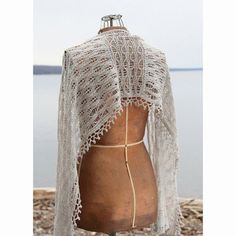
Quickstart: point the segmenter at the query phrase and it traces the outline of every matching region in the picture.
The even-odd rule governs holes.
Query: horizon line
[[[33,74],[61,74],[61,70],[62,66],[60,65],[39,65],[35,64],[34,66],[33,64]],[[169,71],[201,71],[204,69],[201,67],[169,67]]]

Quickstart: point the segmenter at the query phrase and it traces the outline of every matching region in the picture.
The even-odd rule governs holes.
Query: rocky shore
[[[34,189],[33,198],[34,196],[33,203],[33,211],[34,223],[33,227],[34,231],[34,236],[52,236],[53,229],[54,209],[55,204],[54,200],[55,194],[55,189],[51,188],[38,188]],[[181,199],[181,205],[182,213],[184,217],[182,231],[182,236],[188,236],[192,235],[197,236],[203,236],[203,209],[202,200],[198,199]],[[122,235],[128,236],[139,235],[147,235],[147,236],[151,235],[149,228],[144,228],[141,230],[133,230],[131,234],[131,232],[127,232],[117,233],[117,236]],[[88,236],[92,235],[99,236],[97,235],[103,236],[107,236],[107,234],[93,232],[89,232],[84,230],[78,230],[78,236]]]

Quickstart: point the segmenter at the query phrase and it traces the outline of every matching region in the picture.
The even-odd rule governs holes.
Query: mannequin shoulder
[[[98,38],[94,37],[92,38],[87,40],[79,44],[69,47],[64,50],[64,53],[66,53],[72,58],[76,57],[74,58],[82,57],[87,55],[88,56],[95,53],[104,46],[104,42]]]

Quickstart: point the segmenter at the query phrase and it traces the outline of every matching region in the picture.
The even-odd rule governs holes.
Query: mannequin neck
[[[113,26],[109,27],[103,28],[98,31],[98,34],[104,32],[110,31],[114,30],[119,29],[127,30],[128,31],[126,27],[122,26]]]

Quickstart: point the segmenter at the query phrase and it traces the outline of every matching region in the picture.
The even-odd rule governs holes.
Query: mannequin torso
[[[125,153],[123,147],[115,148],[106,148],[90,147],[89,151],[84,155],[80,171],[80,182],[81,200],[83,205],[83,209],[81,215],[81,219],[77,222],[78,227],[86,230],[106,233],[130,230],[132,227],[132,221],[134,213],[133,208],[134,204],[133,193],[131,186],[131,182],[125,162]],[[135,224],[136,228],[147,227],[156,220],[157,210],[157,194],[155,178],[149,155],[143,142],[133,146],[129,146],[127,150],[129,167],[135,191],[136,208],[135,213]],[[139,107],[133,104],[128,106],[128,118],[127,143],[132,143],[142,140],[144,136],[146,123],[148,114],[148,110],[144,110],[143,107]],[[109,145],[125,144],[126,115],[126,111],[124,107],[124,111],[117,118],[115,122],[108,132],[105,132],[101,138],[96,144]]]

